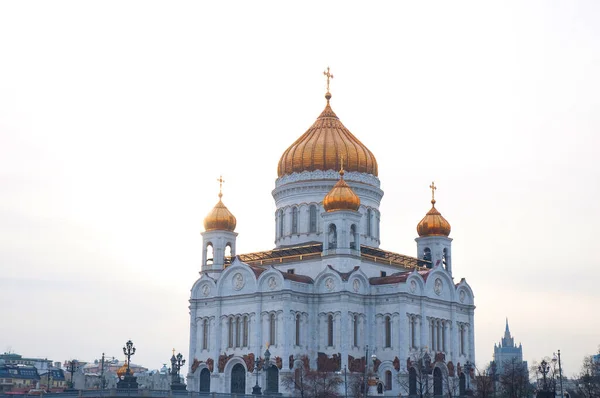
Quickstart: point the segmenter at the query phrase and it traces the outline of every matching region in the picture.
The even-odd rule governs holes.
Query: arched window
[[[276,343],[276,315],[272,312],[269,317],[269,341],[270,345],[275,345]]]
[[[385,372],[385,390],[392,390],[392,372],[389,370]]]
[[[328,342],[327,346],[331,347],[333,346],[334,334],[334,328],[333,315],[329,314],[327,318],[327,330]]]
[[[208,341],[209,327],[209,323],[207,319],[204,319],[203,321],[203,325],[202,344],[202,349],[204,350],[208,350]]]
[[[243,347],[248,347],[248,316],[244,316],[243,321]]]
[[[300,346],[300,340],[301,322],[301,318],[300,314],[296,314],[295,321],[295,344],[296,346]]]
[[[444,269],[448,270],[449,263],[450,261],[447,248],[444,248],[443,250],[442,257],[442,261]]]
[[[391,318],[387,315],[384,320],[385,340],[385,347],[390,349],[391,345]]]
[[[356,225],[353,224],[351,227],[350,232],[350,249],[357,249],[356,245],[357,237],[356,229]]]
[[[432,260],[431,253],[431,249],[427,247],[424,250],[423,256],[423,260],[430,261]],[[430,265],[427,266],[430,267]]]
[[[212,243],[209,242],[206,246],[206,265],[212,265],[214,262],[214,251]]]
[[[358,327],[359,319],[358,315],[354,315],[353,320],[353,345],[354,347],[358,347]]]
[[[279,228],[279,236],[280,238],[284,236],[284,213],[282,209],[281,211],[280,209],[278,218]]]
[[[231,244],[229,243],[227,243],[226,247],[225,245],[224,258],[224,264],[231,264],[232,256],[232,251]]]
[[[417,395],[417,373],[414,367],[409,368],[409,395],[413,396]]]
[[[234,325],[233,318],[229,318],[228,323],[228,348],[233,348],[234,340]]]
[[[316,233],[317,231],[317,209],[316,205],[312,205],[310,206],[309,215],[309,232],[312,233]]]
[[[337,230],[335,224],[330,224],[329,228],[328,241],[328,248],[329,250],[336,249],[337,247]]]
[[[410,332],[411,336],[410,343],[410,348],[416,348],[416,320],[414,316],[411,316],[410,321]]]
[[[366,216],[366,226],[367,236],[371,237],[372,235],[372,213],[371,209],[367,209]]]
[[[240,343],[241,325],[241,320],[239,316],[237,316],[235,322],[235,347],[240,347]]]
[[[441,397],[443,393],[443,386],[442,382],[443,382],[442,372],[440,368],[436,366],[433,372],[433,383],[434,387],[433,391],[435,397]]]
[[[296,234],[297,232],[298,234],[298,209],[297,207],[293,207],[292,212],[292,233]]]
[[[459,351],[460,355],[465,355],[465,325],[462,325],[462,323],[459,327]]]

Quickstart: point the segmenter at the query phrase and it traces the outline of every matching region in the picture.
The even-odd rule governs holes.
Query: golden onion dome
[[[327,212],[331,212],[341,210],[349,210],[358,211],[360,204],[360,199],[354,192],[350,186],[343,179],[344,172],[343,167],[340,171],[340,179],[328,193],[324,198],[323,203],[324,208]]]
[[[329,102],[331,95],[328,91],[326,95],[327,102],[326,107],[311,127],[288,148],[284,152],[280,159],[278,166],[278,177],[298,172],[321,170],[340,170],[339,159],[343,157],[346,163],[346,171],[367,173],[377,176],[378,172],[377,162],[372,152],[345,127],[333,111]]]
[[[118,377],[121,378],[126,374],[127,368],[127,362],[125,362],[116,372]]]
[[[205,218],[204,221],[204,227],[206,231],[217,230],[231,231],[232,233],[235,229],[236,225],[236,219],[234,216],[223,203],[221,199],[222,197],[222,192],[219,192],[219,201]]]
[[[451,231],[451,227],[449,223],[435,207],[434,192],[436,188],[434,182],[430,187],[432,190],[432,207],[422,220],[418,223],[417,228],[418,235],[421,237],[426,236],[449,236]]]

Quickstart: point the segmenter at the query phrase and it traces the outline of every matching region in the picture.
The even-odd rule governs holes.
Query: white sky
[[[596,351],[600,341],[600,257],[598,253],[600,166],[598,161],[600,120],[600,3],[594,1],[436,2],[153,2],[149,1],[47,2],[1,1],[0,7],[0,349],[58,360],[99,358],[102,352],[122,358],[121,347],[130,338],[138,346],[135,362],[156,369],[169,359],[173,346],[187,357],[189,333],[188,294],[200,268],[202,220],[217,200],[219,174],[225,176],[224,202],[238,218],[238,253],[273,248],[273,190],[278,159],[285,149],[310,126],[324,106],[324,67],[332,67],[332,106],[345,125],[370,148],[378,160],[384,198],[382,204],[382,248],[416,256],[416,225],[429,208],[429,183],[436,180],[438,208],[452,225],[455,281],[465,276],[476,294],[476,353],[479,366],[491,360],[494,344],[502,335],[506,316],[530,363],[561,348],[566,375],[578,373],[583,356]]]

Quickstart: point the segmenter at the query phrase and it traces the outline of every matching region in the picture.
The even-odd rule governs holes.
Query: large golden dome
[[[219,201],[205,218],[204,221],[204,227],[206,231],[217,230],[231,231],[232,233],[235,229],[236,225],[236,219],[223,203],[221,199],[222,197],[222,193],[219,193]]]
[[[320,170],[340,170],[339,160],[343,157],[347,171],[367,173],[377,176],[378,172],[377,162],[372,152],[349,131],[341,122],[332,109],[329,102],[331,95],[328,91],[326,95],[327,103],[325,108],[313,125],[284,152],[280,159],[278,166],[278,177],[298,172]]]
[[[426,236],[449,236],[451,231],[451,227],[449,223],[435,207],[434,192],[436,188],[434,182],[429,186],[432,190],[432,207],[422,220],[418,223],[417,228],[418,235],[421,237]]]
[[[360,199],[354,192],[350,186],[343,180],[344,171],[343,168],[340,172],[340,178],[339,180],[324,198],[323,203],[324,209],[328,212],[343,210],[350,210],[357,211],[360,205]]]

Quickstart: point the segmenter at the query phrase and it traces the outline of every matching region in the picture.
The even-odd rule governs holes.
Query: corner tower
[[[432,199],[431,201],[432,207],[421,221],[417,224],[417,230],[419,237],[415,239],[417,243],[418,258],[423,260],[430,261],[433,267],[441,265],[452,275],[451,248],[452,239],[448,237],[451,231],[451,227],[449,223],[435,207],[436,202],[434,195],[437,188],[433,181],[430,186],[432,193]]]
[[[383,192],[380,187],[377,162],[372,152],[344,126],[332,109],[330,103],[332,97],[329,88],[330,79],[334,77],[328,69],[324,74],[327,78],[326,106],[312,126],[290,146],[283,152],[278,165],[278,175],[275,188],[272,193],[276,203],[275,224],[275,241],[276,247],[317,243],[322,241],[322,234],[326,233],[321,216],[324,210],[322,200],[338,181],[338,172],[341,168],[340,159],[344,158],[345,174],[344,179],[360,199],[360,205],[358,212],[362,215],[358,230],[363,244],[378,248],[380,241],[379,229],[380,219],[379,207]]]
[[[218,180],[220,184],[219,197],[219,201],[204,219],[204,224],[205,232],[201,233],[203,240],[202,265],[202,271],[213,271],[218,272],[222,271],[235,255],[236,239],[238,234],[234,232],[236,225],[236,218],[222,202],[222,185],[224,181],[221,176]]]

